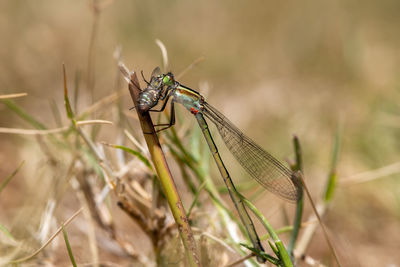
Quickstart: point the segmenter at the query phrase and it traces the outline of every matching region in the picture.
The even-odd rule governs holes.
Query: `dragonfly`
[[[159,124],[155,126],[164,126],[156,131],[158,132],[167,129],[175,124],[175,103],[181,104],[190,112],[195,116],[210,150],[216,164],[228,190],[229,194],[242,222],[255,249],[260,251],[264,251],[252,221],[241,198],[223,161],[209,129],[206,118],[215,125],[222,139],[231,153],[250,176],[265,188],[271,192],[288,201],[294,203],[300,199],[302,194],[301,182],[297,174],[293,172],[286,167],[278,160],[248,137],[243,133],[221,113],[217,109],[210,105],[200,93],[176,81],[172,73],[162,74],[158,66],[152,73],[150,82],[146,81],[147,87],[141,91],[139,95],[137,108],[142,113],[150,111],[153,112],[162,112],[166,107],[168,102],[170,102],[170,119],[169,123]],[[161,100],[163,103],[160,109],[155,108]],[[261,257],[257,257],[257,260],[262,263],[266,261]]]

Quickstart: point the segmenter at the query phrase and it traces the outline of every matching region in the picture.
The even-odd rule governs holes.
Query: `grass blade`
[[[187,213],[187,217],[190,218],[190,215],[192,210],[197,203],[199,195],[200,195],[200,193],[205,186],[206,185],[206,181],[204,181],[199,188],[196,193],[193,201]]]
[[[41,247],[31,254],[23,258],[18,259],[11,261],[10,260],[10,264],[18,264],[26,261],[34,257],[40,253],[46,246],[50,244],[53,239],[62,231],[62,227],[59,227],[55,233],[44,243]],[[66,221],[61,225],[65,226],[67,225],[77,216],[78,216],[83,209],[84,208],[81,208],[76,212]]]
[[[248,200],[241,195],[240,193],[236,192],[237,194],[244,203],[256,216],[263,225],[264,227],[268,232],[274,242],[274,243],[271,247],[271,248],[276,247],[276,250],[274,250],[275,254],[278,256],[280,264],[283,264],[283,266],[288,267],[293,267],[293,265],[288,253],[285,247],[272,227],[261,212]],[[258,252],[253,251],[257,254]],[[265,259],[269,260],[268,258]]]
[[[277,266],[279,266],[280,262],[280,260],[262,251],[259,251],[253,248],[253,247],[243,243],[239,244],[251,251],[255,254],[261,257],[266,259],[268,261]]]
[[[330,202],[332,199],[337,183],[337,174],[336,169],[338,160],[338,156],[340,151],[341,139],[341,126],[339,126],[337,130],[335,135],[335,139],[333,147],[331,163],[328,179],[325,190],[324,196],[323,198],[325,202]]]
[[[4,225],[0,224],[0,231],[4,233],[5,235],[6,236],[13,240],[15,240],[15,239],[12,235]]]
[[[306,193],[308,198],[309,198],[311,206],[313,210],[315,215],[317,218],[322,230],[327,243],[339,267],[342,266],[339,260],[339,258],[336,251],[334,246],[329,237],[326,229],[324,224],[323,223],[316,207],[309,191],[302,176],[301,172],[298,172],[298,176],[300,177],[303,187],[303,188]]]
[[[77,266],[75,259],[73,255],[72,249],[70,245],[67,233],[64,227],[64,225],[60,226],[62,227],[63,234],[66,246],[68,251],[69,257],[71,261],[71,263],[74,267],[78,267]]]
[[[50,102],[50,106],[55,122],[57,126],[58,127],[62,127],[62,121],[60,112],[58,108],[57,104],[53,98]]]
[[[34,127],[38,129],[42,129],[42,130],[46,129],[46,126],[37,120],[26,112],[14,102],[7,99],[2,99],[4,100],[1,100],[7,107],[15,113],[21,118],[30,124]]]
[[[64,87],[64,98],[66,111],[68,118],[72,120],[74,118],[74,114],[71,107],[68,95],[68,91],[66,77],[66,71],[64,63],[63,65],[63,69]]]
[[[146,165],[149,169],[153,170],[152,166],[149,160],[145,157],[139,152],[130,148],[126,147],[121,145],[109,144],[102,142],[102,144],[118,149],[122,150],[135,156]]]
[[[2,191],[7,185],[11,180],[18,172],[23,165],[25,161],[22,161],[18,167],[3,181],[0,184],[0,194]]]
[[[293,252],[294,248],[299,232],[301,225],[302,216],[303,212],[304,200],[303,188],[301,193],[301,197],[299,200],[296,204],[296,212],[293,225],[293,230],[291,233],[290,239],[288,247],[288,252],[292,259],[293,261],[294,257]],[[297,136],[294,136],[293,140],[295,152],[296,159],[296,163],[295,165],[292,169],[292,171],[296,172],[300,171],[301,172],[303,171],[302,160],[302,153],[301,149],[300,142]]]

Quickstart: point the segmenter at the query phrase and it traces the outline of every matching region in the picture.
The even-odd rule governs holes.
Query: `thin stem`
[[[10,94],[0,95],[0,99],[5,99],[16,98],[26,96],[29,94],[25,93],[17,93],[15,94]]]
[[[238,265],[251,258],[255,256],[255,252],[254,254],[253,252],[243,257],[236,261],[225,266],[226,267],[233,267]]]
[[[200,186],[196,193],[195,194],[194,198],[190,207],[187,213],[187,217],[190,218],[191,212],[194,207],[198,202],[198,199],[201,192],[205,186],[206,185],[206,181],[204,181]]]
[[[22,161],[18,167],[6,178],[2,181],[1,180],[0,187],[0,194],[2,191],[7,185],[15,175],[16,175],[23,165],[24,165],[25,161]]]
[[[333,198],[334,192],[337,186],[337,175],[336,168],[337,166],[340,149],[341,137],[341,125],[339,125],[335,135],[335,139],[333,147],[331,163],[328,179],[328,181],[326,185],[324,197],[324,202],[328,203],[331,202],[332,198]]]
[[[301,223],[303,211],[304,198],[303,193],[303,188],[301,188],[302,192],[301,193],[301,197],[297,203],[296,208],[296,212],[293,225],[293,231],[292,231],[289,243],[287,250],[293,261],[294,257],[293,250],[298,236],[300,227],[301,227]],[[292,170],[296,172],[298,171],[302,172],[303,171],[302,160],[302,155],[301,148],[299,140],[297,136],[294,136],[293,140],[294,144],[296,160],[296,164],[294,168]]]
[[[151,118],[148,112],[144,113],[140,113],[137,106],[140,89],[138,80],[135,71],[130,76],[129,89],[133,102],[136,108],[134,109],[138,112],[138,116],[145,139],[157,173],[169,204],[170,208],[178,228],[189,262],[190,266],[201,266],[197,252],[196,245],[186,214],[176,187],[167,163],[158,138],[155,131]]]
[[[248,200],[238,192],[235,192],[241,199],[246,206],[253,212],[266,229],[273,240],[278,252],[277,255],[282,262],[283,266],[288,267],[293,267],[293,265],[290,258],[288,253],[285,247],[272,227],[261,212]]]
[[[47,242],[46,242],[38,249],[30,255],[23,258],[22,258],[8,262],[11,264],[16,264],[21,263],[30,259],[34,257],[38,254],[49,244],[50,244],[53,239],[62,231],[62,227],[60,226],[54,234],[49,238]],[[65,227],[78,215],[79,215],[83,208],[81,208],[76,212],[66,221],[61,225],[64,227]]]
[[[299,176],[303,186],[304,190],[306,193],[310,201],[310,203],[315,214],[323,231],[324,236],[331,251],[339,267],[342,266],[340,263],[338,256],[334,247],[328,235],[327,231],[315,206],[307,187],[306,186],[303,178],[300,172],[298,172],[298,176]]]
[[[62,227],[63,234],[65,242],[71,263],[74,266],[72,267],[77,267],[77,266],[72,250],[69,240],[68,235],[64,227],[64,225],[60,226]]]

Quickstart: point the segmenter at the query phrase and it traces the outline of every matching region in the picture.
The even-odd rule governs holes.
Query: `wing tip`
[[[276,192],[280,197],[289,202],[293,204],[296,204],[302,198],[303,194],[302,182],[301,179],[298,174],[293,172],[290,176],[291,187],[290,190],[286,191],[285,193],[281,192]]]
[[[292,184],[293,184],[295,193],[294,192],[292,200],[295,204],[296,203],[301,199],[303,195],[303,191],[301,177],[300,178],[301,173],[297,172],[298,173],[293,172],[290,177]]]

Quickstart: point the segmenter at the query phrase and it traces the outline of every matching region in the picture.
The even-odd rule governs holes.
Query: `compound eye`
[[[169,75],[166,75],[164,76],[162,81],[164,82],[162,83],[169,84],[171,81],[171,79]]]

